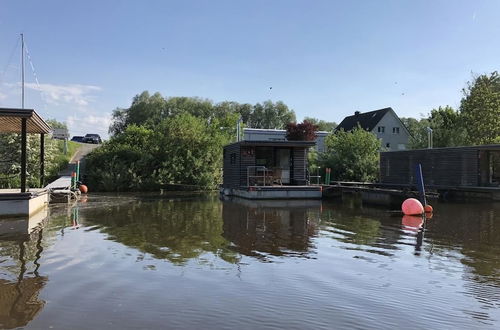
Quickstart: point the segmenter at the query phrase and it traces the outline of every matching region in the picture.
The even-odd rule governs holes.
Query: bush
[[[128,126],[124,132],[117,134],[87,156],[87,182],[91,189],[101,191],[141,191],[156,190],[167,184],[175,184],[194,185],[204,189],[212,189],[217,187],[221,176],[222,154],[222,146],[229,142],[230,136],[220,129],[220,124],[218,120],[214,120],[210,123],[203,119],[187,114],[183,114],[165,119],[153,129],[134,125]]]
[[[365,182],[374,181],[378,178],[379,168],[379,160],[380,142],[375,135],[358,127],[348,133],[342,130],[336,132],[326,138],[327,151],[321,155],[319,161],[322,167],[328,167],[332,169],[331,177],[333,180],[346,181],[358,181]]]

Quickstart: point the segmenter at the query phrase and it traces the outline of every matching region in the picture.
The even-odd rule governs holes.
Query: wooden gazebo
[[[21,193],[26,192],[27,153],[27,133],[40,134],[40,183],[43,187],[44,175],[44,138],[51,130],[50,126],[39,116],[35,110],[31,109],[5,108],[0,108],[0,133],[17,133],[21,134],[21,160],[21,171],[20,175],[21,183]]]

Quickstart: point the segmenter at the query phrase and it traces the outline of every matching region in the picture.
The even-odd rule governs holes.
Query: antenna
[[[24,36],[22,32],[21,35],[21,69],[22,75],[21,73],[22,83],[22,109],[24,109],[24,98],[25,100],[24,91],[25,78],[24,67]]]

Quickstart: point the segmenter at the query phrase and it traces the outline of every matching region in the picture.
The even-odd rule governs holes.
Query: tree
[[[460,114],[451,107],[446,105],[445,107],[440,107],[432,110],[428,119],[430,128],[433,130],[433,147],[448,147],[464,145],[466,142],[466,132],[462,124]]]
[[[338,125],[334,122],[330,122],[311,117],[304,117],[304,121],[307,121],[318,126],[318,130],[323,131],[333,132]]]
[[[465,145],[467,141],[466,137],[467,133],[462,123],[460,113],[449,106],[433,108],[428,116],[419,120],[412,118],[401,118],[410,133],[409,149],[416,149],[428,147],[428,128],[432,128],[433,140],[433,147],[449,147]]]
[[[346,181],[358,181],[365,182],[374,181],[378,178],[380,142],[375,135],[365,130],[358,126],[354,130],[347,132],[343,130],[337,131],[326,138],[327,151],[320,155],[320,164],[324,167],[328,167],[332,169],[332,179]]]
[[[467,132],[469,142],[476,145],[494,143],[500,143],[500,75],[496,71],[488,75],[481,75],[474,78],[472,82],[468,82],[467,86],[463,90],[464,97],[462,98],[460,106],[460,113]]]
[[[154,190],[168,184],[175,184],[194,185],[201,188],[212,189],[220,183],[222,162],[222,147],[234,138],[234,132],[237,115],[230,114],[222,118],[213,118],[209,120],[186,113],[181,113],[177,115],[167,117],[158,124],[153,129],[146,126],[129,125],[123,132],[112,136],[110,140],[87,156],[87,169],[88,183],[91,189],[103,191],[125,191]],[[231,126],[232,130],[222,129],[224,125]]]
[[[145,126],[153,128],[160,124],[161,121],[167,118],[183,114],[188,114],[209,121],[216,119],[226,118],[229,114],[235,114],[242,119],[245,126],[256,128],[285,128],[287,123],[295,121],[295,113],[286,106],[283,102],[279,101],[275,103],[271,101],[267,101],[253,105],[249,104],[240,104],[236,102],[226,101],[215,104],[210,100],[196,97],[176,97],[164,98],[159,92],[151,95],[146,91],[134,96],[131,106],[127,109],[118,108],[113,111],[112,118],[112,122],[109,128],[110,135],[118,134],[125,131],[128,126],[133,125]]]
[[[47,124],[53,129],[58,128],[63,129],[67,129],[67,127],[66,123],[57,121],[56,119],[49,119],[45,121],[47,122]]]
[[[423,118],[419,120],[414,118],[408,117],[410,118],[401,118],[401,120],[410,133],[408,148],[415,149],[426,148],[428,144],[427,137],[427,129],[430,125],[428,118]]]
[[[318,130],[318,126],[311,123],[307,121],[302,122],[304,123],[288,123],[286,127],[286,136],[287,140],[294,141],[314,141],[316,138],[316,131]]]
[[[288,106],[281,101],[274,103],[269,100],[262,103],[263,104],[258,103],[254,105],[252,113],[250,115],[249,120],[246,124],[250,127],[255,128],[280,129],[284,129],[288,123],[296,121],[296,119],[294,111],[289,109]]]

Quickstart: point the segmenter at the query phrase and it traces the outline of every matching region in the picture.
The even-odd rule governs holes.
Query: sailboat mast
[[[25,95],[24,97],[25,89],[25,82],[24,63],[24,36],[22,32],[21,35],[21,60],[22,84],[22,109],[24,109],[24,103]]]

